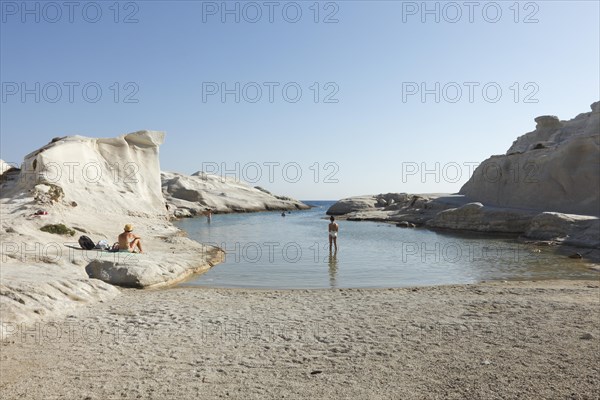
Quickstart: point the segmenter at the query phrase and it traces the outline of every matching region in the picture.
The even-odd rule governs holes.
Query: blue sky
[[[48,142],[52,137],[76,134],[95,137],[110,137],[142,129],[167,131],[166,141],[161,148],[161,169],[191,173],[204,168],[251,181],[272,191],[304,199],[334,199],[355,195],[386,192],[457,192],[474,165],[493,154],[504,153],[516,137],[535,128],[534,117],[549,114],[568,119],[588,110],[591,103],[600,99],[599,6],[598,1],[474,2],[471,9],[460,2],[396,2],[388,1],[286,2],[116,1],[74,2],[71,11],[61,2],[1,1],[0,76],[2,82],[0,158],[19,163],[24,155]]]

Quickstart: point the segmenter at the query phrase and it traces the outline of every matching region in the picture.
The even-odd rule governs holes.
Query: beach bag
[[[107,240],[103,239],[96,244],[95,249],[105,250],[109,250],[111,247],[108,242]]]
[[[95,245],[93,241],[88,237],[84,235],[83,235],[79,238],[78,242],[81,248],[86,250],[90,250],[94,249]]]

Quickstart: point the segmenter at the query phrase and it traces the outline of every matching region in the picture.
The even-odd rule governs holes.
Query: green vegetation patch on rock
[[[75,230],[69,228],[63,224],[48,224],[40,228],[40,230],[46,232],[54,234],[68,235],[72,236],[76,234]]]

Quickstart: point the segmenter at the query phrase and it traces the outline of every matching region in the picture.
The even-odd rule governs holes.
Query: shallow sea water
[[[518,242],[513,238],[502,238],[478,234],[453,234],[436,232],[421,228],[403,229],[390,224],[370,222],[339,221],[338,251],[329,251],[327,226],[329,222],[325,212],[333,202],[317,201],[305,201],[316,207],[306,211],[293,211],[283,217],[280,212],[214,215],[210,223],[203,217],[179,221],[176,225],[188,232],[191,238],[201,242],[216,245],[227,251],[223,262],[210,270],[187,281],[181,285],[235,288],[289,289],[294,288],[385,288],[427,285],[471,283],[492,280],[598,279],[599,274],[586,266],[584,262],[556,254],[554,249],[547,247],[535,247]]]

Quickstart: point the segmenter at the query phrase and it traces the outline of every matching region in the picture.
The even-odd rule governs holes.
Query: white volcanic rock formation
[[[200,214],[207,209],[211,209],[215,212],[221,213],[278,210],[290,210],[307,209],[310,207],[296,200],[286,197],[274,195],[264,189],[257,187],[253,187],[248,184],[229,177],[225,177],[197,172],[190,176],[178,173],[162,172],[162,188],[164,196],[169,206],[169,210],[177,217],[187,217]]]
[[[342,199],[338,201],[328,209],[327,214],[330,215],[342,215],[357,211],[364,211],[373,210],[377,207],[378,201],[377,197],[373,195],[366,195],[362,196],[355,196],[348,198]]]
[[[51,143],[26,156],[21,168],[5,172],[0,178],[0,224],[1,246],[0,284],[1,336],[12,333],[17,323],[28,323],[45,318],[53,318],[81,304],[108,299],[119,294],[119,290],[105,282],[123,286],[144,287],[165,285],[181,280],[193,273],[207,270],[223,256],[220,250],[191,240],[170,223],[161,189],[159,158],[159,146],[165,137],[162,132],[141,131],[109,139],[97,139],[78,136],[53,139]],[[95,243],[104,238],[110,244],[114,243],[126,223],[132,223],[136,234],[141,236],[146,254],[113,253],[97,250],[83,251],[76,241],[80,235],[89,236]],[[51,225],[56,228],[63,224],[62,230],[41,231]]]
[[[159,160],[158,156],[159,148],[164,139],[164,133],[155,131],[141,131],[114,138],[90,138],[79,136],[73,136],[55,139],[50,143],[26,156],[21,169],[21,173],[16,190],[23,191],[34,189],[41,197],[46,192],[47,196],[63,204],[77,207],[87,212],[104,214],[111,213],[144,216],[166,216],[166,209],[161,189]]]
[[[518,138],[505,155],[493,156],[481,164],[457,195],[430,194],[410,195],[404,193],[358,196],[340,200],[326,212],[332,215],[343,215],[350,220],[373,220],[399,223],[398,226],[422,225],[433,228],[487,232],[520,234],[527,238],[554,242],[560,244],[594,249],[589,258],[600,259],[600,199],[600,101],[591,105],[592,111],[579,115],[570,121],[560,121],[555,116],[544,116],[536,118],[537,126],[535,130]]]
[[[595,216],[600,216],[600,101],[591,105],[592,111],[581,114],[568,121],[560,121],[554,116],[544,116],[536,118],[537,125],[535,130],[520,137],[515,141],[505,155],[493,156],[486,160],[477,168],[469,181],[461,188],[460,193],[475,201],[480,202],[487,206],[505,207]]]

